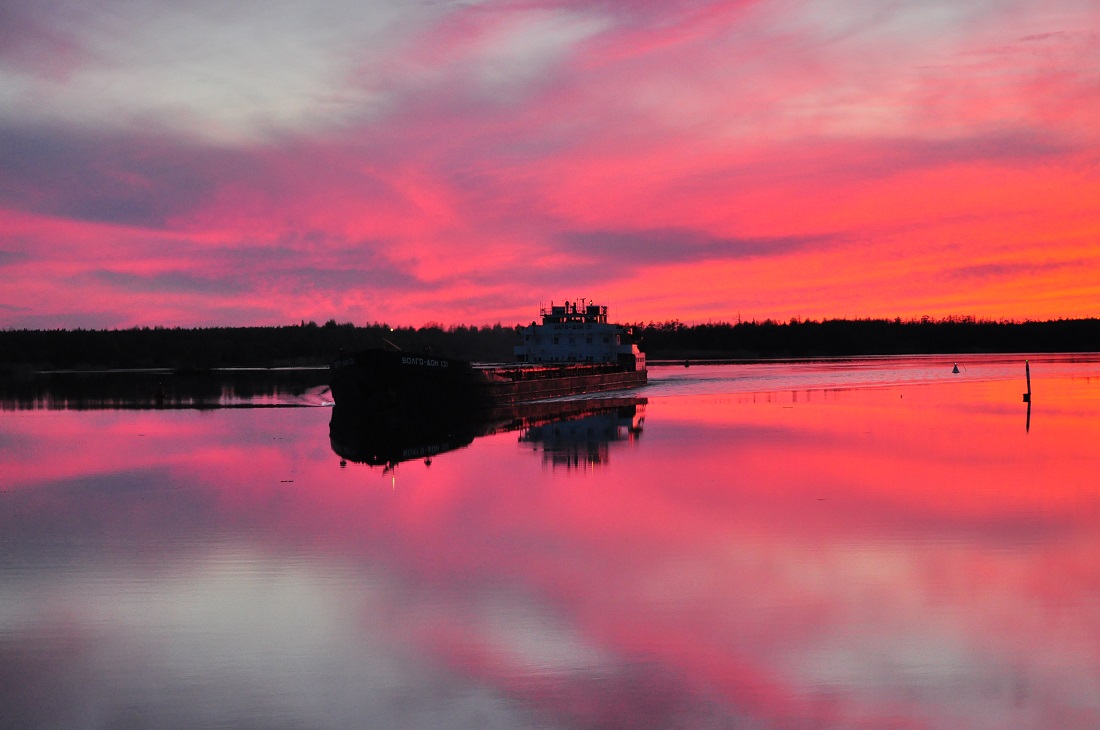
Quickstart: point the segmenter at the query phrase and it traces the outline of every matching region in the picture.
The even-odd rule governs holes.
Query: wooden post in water
[[[1023,401],[1030,403],[1031,401],[1031,392],[1030,371],[1029,362],[1025,359],[1025,370],[1027,386],[1027,392],[1023,396]]]

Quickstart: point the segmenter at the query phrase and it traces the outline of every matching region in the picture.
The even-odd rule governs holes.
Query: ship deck
[[[559,362],[559,363],[516,364],[512,363],[472,363],[473,370],[489,381],[508,381],[531,380],[545,378],[557,378],[567,374],[571,376],[580,376],[624,372],[623,365],[616,363]]]

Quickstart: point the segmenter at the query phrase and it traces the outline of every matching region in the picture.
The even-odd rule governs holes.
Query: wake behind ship
[[[533,322],[521,331],[522,342],[515,347],[516,363],[509,365],[488,365],[429,355],[377,349],[365,350],[338,360],[331,365],[331,390],[335,403],[375,411],[393,412],[408,409],[419,413],[478,412],[502,406],[566,396],[639,387],[647,383],[645,359],[628,328],[607,321],[607,306],[568,302],[540,309],[541,323]]]

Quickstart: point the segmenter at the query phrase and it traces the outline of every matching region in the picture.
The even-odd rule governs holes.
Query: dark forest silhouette
[[[390,347],[480,361],[511,362],[512,348],[518,341],[519,325],[395,328],[380,323],[361,326],[331,320],[322,326],[312,322],[280,327],[138,328],[115,330],[0,330],[0,372],[15,373],[54,369],[165,368],[272,367],[324,365],[341,353],[371,347]],[[1100,319],[1011,322],[982,321],[967,317],[952,317],[940,320],[806,320],[689,324],[677,321],[634,323],[642,349],[651,360],[754,359],[871,355],[1012,352],[1100,352]]]

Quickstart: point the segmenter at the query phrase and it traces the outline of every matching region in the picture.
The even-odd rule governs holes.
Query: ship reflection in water
[[[598,466],[607,463],[610,444],[620,442],[631,443],[641,435],[647,399],[638,397],[603,397],[597,398],[544,401],[497,407],[488,412],[456,414],[426,418],[417,413],[399,412],[365,413],[357,409],[334,405],[330,425],[330,440],[333,451],[344,460],[390,469],[402,462],[423,460],[428,466],[437,455],[469,446],[476,438],[520,430],[519,442],[543,452],[545,464],[570,468]]]
[[[634,403],[609,408],[585,415],[571,417],[531,426],[520,436],[519,441],[543,452],[543,463],[553,467],[580,468],[596,467],[607,464],[610,446],[617,443],[632,443],[641,435],[645,417],[646,399],[634,399]]]

